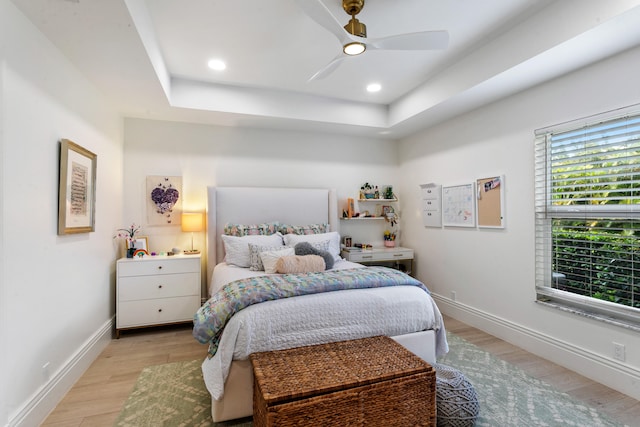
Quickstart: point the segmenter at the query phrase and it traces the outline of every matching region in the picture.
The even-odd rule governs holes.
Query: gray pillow
[[[316,255],[320,256],[324,259],[325,263],[325,267],[327,270],[332,268],[334,264],[334,259],[333,255],[329,252],[325,250],[318,249],[308,242],[300,242],[294,246],[295,254],[298,255]]]

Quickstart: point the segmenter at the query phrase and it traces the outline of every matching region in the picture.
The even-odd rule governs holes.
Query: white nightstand
[[[376,248],[361,250],[347,249],[343,249],[341,253],[342,257],[349,261],[370,265],[387,265],[402,270],[411,275],[413,271],[413,263],[414,253],[412,249],[402,247],[384,248]]]
[[[116,337],[119,338],[120,330],[143,327],[185,322],[191,322],[201,303],[201,255],[176,256],[159,256],[129,259],[122,258],[117,261],[116,306]]]

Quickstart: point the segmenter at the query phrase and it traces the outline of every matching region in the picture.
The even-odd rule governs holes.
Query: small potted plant
[[[387,247],[395,247],[395,245],[396,233],[389,230],[385,230],[384,233],[384,246]]]
[[[133,258],[133,254],[135,250],[136,237],[139,233],[142,228],[134,223],[127,229],[118,229],[116,234],[114,238],[124,239],[126,242],[127,254],[127,258]]]

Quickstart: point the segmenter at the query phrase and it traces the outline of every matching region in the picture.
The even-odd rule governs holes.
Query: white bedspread
[[[393,336],[431,329],[436,330],[436,356],[444,355],[448,350],[442,316],[434,301],[427,293],[415,286],[398,286],[382,288],[347,290],[316,294],[265,302],[248,307],[234,315],[225,327],[217,353],[203,362],[202,369],[206,386],[214,399],[221,399],[224,393],[224,386],[232,360],[246,360],[251,353],[381,335]],[[213,290],[229,277],[229,268],[236,270],[233,276],[236,280],[247,275],[264,275],[264,272],[251,272],[246,269],[240,269],[220,264],[214,271]],[[336,268],[363,267],[342,260]],[[240,278],[237,270],[243,271]]]

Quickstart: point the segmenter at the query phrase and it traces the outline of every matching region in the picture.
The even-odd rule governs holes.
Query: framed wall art
[[[146,185],[147,193],[146,197],[147,211],[147,220],[148,224],[153,226],[162,225],[181,225],[182,187],[182,177],[178,176],[147,176],[146,181]]]
[[[63,138],[60,143],[58,226],[58,235],[91,232],[95,231],[95,199],[97,155],[69,140]]]

